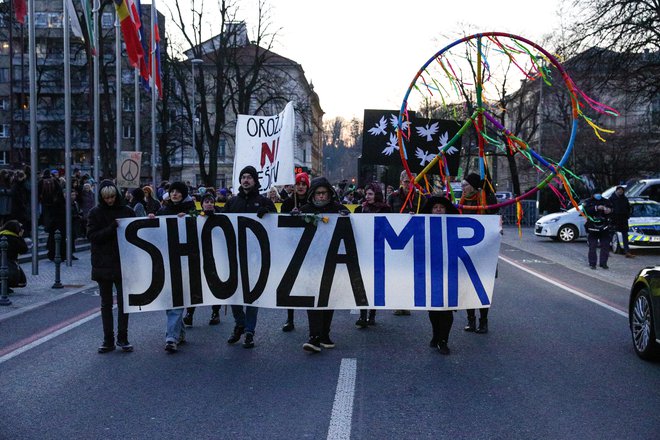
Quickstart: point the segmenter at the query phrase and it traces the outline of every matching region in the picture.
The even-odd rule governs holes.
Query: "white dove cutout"
[[[425,127],[416,127],[416,130],[419,136],[426,137],[426,141],[428,142],[432,141],[432,136],[438,132],[439,128],[439,124],[440,123],[436,122],[429,127],[428,123]]]
[[[417,148],[415,153],[416,157],[420,159],[420,166],[423,166],[435,158],[435,154],[428,154],[428,152],[427,151],[423,151],[421,148]]]
[[[398,141],[397,136],[394,134],[390,134],[390,139],[388,143],[387,142],[387,147],[381,152],[389,157],[395,150],[399,150]]]
[[[372,128],[367,131],[372,135],[377,135],[386,134],[387,122],[385,118],[385,116],[382,116],[378,124],[377,124]]]
[[[441,135],[439,139],[440,143],[439,147],[438,145],[438,150],[441,152],[448,142],[449,138],[449,135],[447,131]],[[458,150],[455,146],[452,145],[448,150],[443,153],[446,155],[451,155],[459,151]]]
[[[396,130],[398,127],[398,116],[391,114],[390,121],[391,126]],[[410,125],[410,121],[402,121],[402,130],[406,131]]]

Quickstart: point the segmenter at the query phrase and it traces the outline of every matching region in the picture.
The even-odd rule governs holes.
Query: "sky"
[[[399,109],[404,95],[411,81],[420,67],[439,50],[462,36],[480,32],[495,31],[509,32],[539,43],[542,37],[558,29],[560,20],[556,10],[561,1],[532,2],[527,0],[473,1],[417,0],[270,0],[272,27],[280,30],[273,51],[300,64],[319,97],[325,120],[340,116],[346,119],[354,117],[362,118],[364,109]],[[250,34],[256,23],[256,0],[236,0],[239,5],[238,19],[245,19]],[[210,26],[208,31],[217,34],[217,30]],[[206,0],[207,6],[215,2]]]

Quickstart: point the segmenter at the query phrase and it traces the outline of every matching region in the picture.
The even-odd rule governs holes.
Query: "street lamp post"
[[[196,102],[195,98],[196,94],[195,75],[195,66],[203,63],[203,60],[196,58],[191,59],[192,67],[191,65],[192,75],[192,115],[191,122],[192,142],[193,156],[196,151],[196,132],[195,128],[196,118]],[[182,154],[182,165],[181,174],[182,172],[181,180],[184,180],[183,174],[184,166],[185,155]]]

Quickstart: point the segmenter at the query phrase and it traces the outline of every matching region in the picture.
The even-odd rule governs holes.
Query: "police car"
[[[660,247],[660,203],[652,200],[640,199],[632,199],[630,202],[632,210],[631,216],[628,222],[629,227],[628,236],[629,246],[639,248]],[[616,253],[623,253],[623,240],[621,232],[615,232],[612,237],[611,248]]]

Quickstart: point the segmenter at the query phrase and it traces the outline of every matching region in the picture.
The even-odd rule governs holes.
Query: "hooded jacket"
[[[337,194],[333,187],[325,177],[317,177],[312,179],[308,193],[307,202],[300,210],[303,213],[339,213],[343,211],[349,211],[343,204],[339,203],[338,195]],[[326,187],[330,192],[330,201],[325,205],[319,207],[313,204],[314,192],[320,187]]]
[[[90,210],[88,217],[87,236],[91,244],[92,281],[116,281],[121,280],[121,271],[117,238],[116,233],[117,225],[116,219],[135,217],[134,211],[129,207],[125,205],[125,201],[112,181],[105,180],[99,185],[98,196],[98,205]],[[106,204],[101,195],[101,190],[109,186],[114,187],[117,193],[113,206]]]

